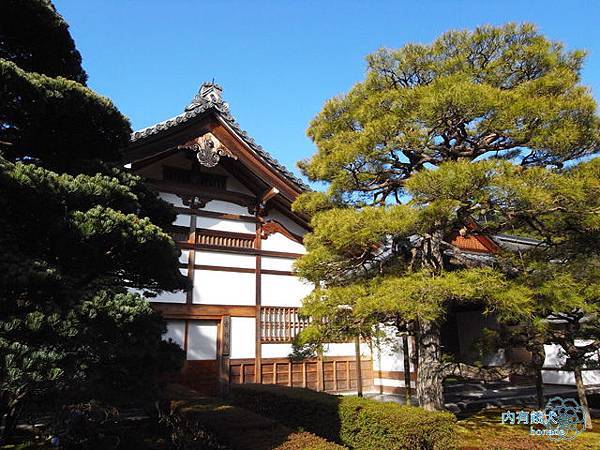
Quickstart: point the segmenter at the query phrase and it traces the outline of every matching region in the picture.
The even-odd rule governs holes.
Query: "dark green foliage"
[[[238,406],[254,411],[259,414],[276,420],[292,428],[301,429],[314,433],[329,440],[340,442],[341,420],[339,416],[338,409],[340,398],[335,396],[306,389],[296,388],[286,388],[277,386],[245,384],[247,385],[232,385],[228,400]]]
[[[279,421],[292,428],[307,430],[325,438],[355,449],[450,449],[455,447],[454,430],[455,417],[451,413],[430,412],[420,408],[353,397],[335,396],[303,389],[263,385],[241,385],[232,387],[230,400],[235,404]]]
[[[51,77],[61,76],[85,84],[87,75],[81,66],[81,57],[68,30],[68,25],[58,13],[52,3],[48,0],[3,0],[0,4],[0,58],[12,61],[28,72],[35,72],[45,74]]]
[[[295,433],[289,428],[273,420],[264,417],[248,410],[227,404],[217,399],[201,397],[197,395],[187,394],[183,399],[172,401],[165,419],[173,430],[172,434],[177,447],[185,450],[199,449],[266,450],[277,449],[288,450],[303,449],[326,450],[343,450],[341,446],[330,443],[323,439],[308,433]]]
[[[184,288],[185,280],[177,271],[179,251],[169,236],[146,219],[141,219],[133,213],[142,209],[136,195],[115,177],[57,174],[30,164],[12,163],[0,158],[0,209],[4,212],[0,217],[0,308],[1,390],[7,404],[17,403],[31,395],[36,399],[66,389],[71,397],[85,396],[123,401],[136,395],[151,395],[152,380],[160,369],[165,369],[158,357],[172,354],[160,338],[165,326],[159,316],[140,295],[126,294],[126,288],[144,288],[151,291]],[[173,371],[178,368],[183,355],[175,352],[177,356],[170,359]]]
[[[107,98],[101,97],[78,82],[86,81],[67,27],[48,2],[26,1],[2,1],[0,48],[5,59],[0,58],[0,423],[9,436],[22,409],[47,411],[62,404],[97,399],[117,404],[147,400],[156,394],[159,371],[180,369],[184,356],[182,350],[161,340],[166,324],[135,289],[153,294],[166,290],[185,289],[186,281],[179,271],[179,248],[160,227],[172,222],[175,212],[139,179],[123,170],[121,158],[131,130],[128,122]],[[21,18],[23,31],[4,26]],[[29,26],[38,26],[35,39],[28,34]],[[28,72],[18,65],[47,74]],[[64,71],[53,71],[52,67],[63,67]]]
[[[89,160],[120,161],[122,149],[128,145],[131,129],[128,121],[107,98],[102,97],[80,84],[64,78],[52,78],[39,74],[26,72],[13,63],[0,58],[0,103],[3,107],[0,111],[0,148],[8,158],[21,158],[28,157],[39,158],[45,167],[55,170],[76,173],[81,171],[80,160]]]

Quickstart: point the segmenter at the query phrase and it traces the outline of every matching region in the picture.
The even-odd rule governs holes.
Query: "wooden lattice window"
[[[290,342],[305,328],[310,324],[310,319],[298,316],[298,308],[286,307],[261,307],[261,338],[262,342]]]

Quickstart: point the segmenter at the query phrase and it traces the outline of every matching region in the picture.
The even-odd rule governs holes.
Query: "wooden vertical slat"
[[[277,362],[274,362],[273,365],[273,384],[277,384]]]
[[[241,363],[240,368],[241,372],[240,373],[240,384],[244,384],[245,382],[245,364],[243,363]]]
[[[324,370],[322,358],[323,357],[319,356],[317,358],[317,391],[323,391],[324,389]]]
[[[290,362],[288,362],[288,377],[289,375],[288,382],[288,386],[292,387],[292,363]]]
[[[334,387],[334,391],[336,391],[338,390],[337,371],[337,362],[335,359],[333,362],[333,375]]]
[[[302,366],[302,387],[305,388],[307,387],[307,365],[306,361],[303,361]]]
[[[346,386],[349,391],[351,388],[350,362],[349,360],[347,361],[346,362],[346,379],[347,381]]]

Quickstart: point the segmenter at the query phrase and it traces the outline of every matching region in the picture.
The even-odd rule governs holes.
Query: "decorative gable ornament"
[[[225,156],[237,160],[237,156],[235,155],[220,142],[213,134],[209,132],[204,135],[177,147],[178,149],[189,150],[195,152],[198,162],[203,166],[211,168],[216,166],[219,162],[221,157]]]

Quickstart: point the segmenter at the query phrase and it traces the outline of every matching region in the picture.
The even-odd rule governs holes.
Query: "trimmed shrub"
[[[445,412],[435,412],[427,411],[422,408],[408,406],[390,402],[381,402],[353,397],[344,397],[341,402],[339,411],[342,425],[340,436],[341,442],[350,447],[365,450],[394,449],[438,449],[442,450],[454,448],[456,444],[455,439],[455,425],[456,419],[453,414]]]
[[[272,385],[250,384],[231,385],[230,394],[228,400],[233,404],[253,411],[264,416],[272,418],[292,428],[306,430],[331,441],[341,442],[339,433],[341,428],[340,419],[338,411],[339,397],[301,388],[288,388]]]
[[[164,418],[171,428],[173,441],[177,448],[185,450],[199,449],[216,450],[230,449],[235,450],[269,450],[273,449],[290,450],[301,449],[324,450],[341,450],[345,448],[328,442],[324,439],[309,433],[296,433],[291,429],[275,421],[245,409],[227,404],[218,399],[203,397],[194,392],[181,387],[170,387],[169,392],[174,400],[170,401],[169,412]]]
[[[382,450],[403,449],[426,450],[451,449],[456,446],[454,436],[455,416],[446,412],[430,412],[418,407],[406,406],[389,402],[380,402],[363,398],[336,396],[304,389],[270,385],[239,385],[231,387],[230,400],[233,404],[249,409],[278,421],[292,428],[310,431],[328,440],[337,442],[352,448],[364,450]]]
[[[289,436],[288,440],[274,450],[343,450],[347,448],[327,441],[311,433],[305,432],[298,432]]]

